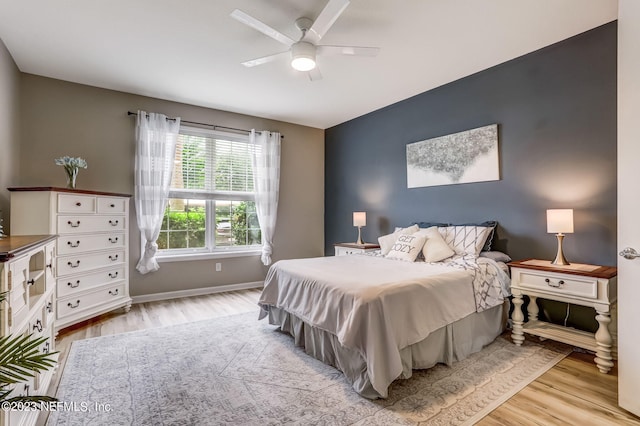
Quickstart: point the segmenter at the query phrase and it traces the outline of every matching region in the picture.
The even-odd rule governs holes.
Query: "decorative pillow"
[[[498,251],[483,251],[478,255],[481,257],[485,257],[493,260],[497,262],[502,262],[506,263],[511,261],[512,259],[506,254],[502,252]]]
[[[422,252],[424,257],[424,261],[430,263],[435,262],[439,262],[452,256],[455,254],[454,250],[449,247],[439,232],[437,225],[426,229],[421,230],[414,235],[423,235],[426,237],[426,241],[423,247]]]
[[[414,233],[412,234],[400,234],[389,252],[386,256],[387,258],[400,260],[410,262],[414,262],[425,243],[427,237],[418,233]]]
[[[478,226],[491,228],[488,235],[483,247],[481,251],[490,251],[492,246],[493,238],[495,233],[495,229],[499,223],[496,221],[486,221],[479,223],[469,223],[454,225],[452,226]]]
[[[430,228],[434,226],[439,227],[444,227],[452,225],[448,223],[428,222],[415,222],[414,224],[418,225],[419,228],[424,229]]]
[[[387,255],[396,241],[399,235],[405,235],[412,234],[419,230],[418,225],[414,225],[407,228],[396,228],[394,232],[390,234],[385,235],[378,238],[378,242],[380,246],[381,254],[383,255]]]
[[[441,227],[437,228],[447,244],[454,250],[456,254],[462,255],[469,254],[477,256],[480,252],[484,245],[491,228],[478,226],[450,226],[448,227]]]

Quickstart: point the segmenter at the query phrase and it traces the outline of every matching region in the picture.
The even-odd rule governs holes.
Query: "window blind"
[[[169,198],[198,199],[220,199],[237,201],[254,200],[253,171],[251,161],[251,150],[260,148],[249,143],[248,138],[236,135],[227,135],[220,132],[181,128],[177,143],[174,169]]]

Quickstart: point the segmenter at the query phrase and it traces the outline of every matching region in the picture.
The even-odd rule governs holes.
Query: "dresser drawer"
[[[127,212],[126,208],[129,201],[129,199],[105,197],[98,197],[97,202],[97,212],[101,214],[121,214]]]
[[[106,234],[78,235],[64,236],[58,238],[58,255],[65,255],[114,248],[120,248],[125,246],[125,233],[104,233]]]
[[[93,232],[98,232],[121,231],[125,229],[126,222],[124,216],[70,216],[62,215],[57,217],[57,234],[71,234]]]
[[[58,194],[58,213],[96,213],[96,198],[92,196],[75,194],[63,194]]]
[[[116,285],[103,288],[97,291],[76,296],[67,297],[63,299],[59,299],[57,303],[58,311],[58,318],[61,319],[67,316],[73,315],[79,312],[98,305],[105,305],[117,299],[120,299],[126,296],[124,282]]]
[[[527,271],[519,272],[519,286],[525,288],[541,290],[549,293],[564,294],[579,296],[596,299],[598,290],[597,279],[588,277],[560,275],[551,273]]]
[[[71,276],[57,280],[57,294],[58,298],[69,296],[79,292],[84,292],[100,286],[125,279],[125,269],[123,265],[121,266],[98,272],[88,274]]]
[[[57,270],[58,276],[73,274],[100,268],[104,268],[125,263],[125,252],[123,248],[119,250],[111,250],[99,253],[78,255],[60,256],[57,259]]]

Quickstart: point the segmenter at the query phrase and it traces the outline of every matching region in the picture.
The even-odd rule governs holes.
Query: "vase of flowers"
[[[85,160],[79,157],[73,157],[66,156],[55,159],[55,164],[63,166],[65,170],[67,183],[67,188],[75,189],[76,185],[76,179],[78,174],[79,168],[87,168],[87,164]]]

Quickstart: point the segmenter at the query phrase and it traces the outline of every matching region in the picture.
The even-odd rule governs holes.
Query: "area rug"
[[[47,425],[391,425],[456,425],[473,424],[566,356],[571,348],[558,344],[542,345],[528,341],[520,348],[500,337],[481,351],[451,366],[439,365],[427,370],[415,371],[412,378],[393,382],[388,399],[371,401],[356,394],[339,371],[316,360],[294,345],[292,338],[258,319],[255,312],[172,326],[76,341],[72,345],[56,395],[60,402],[57,410],[50,413]]]

